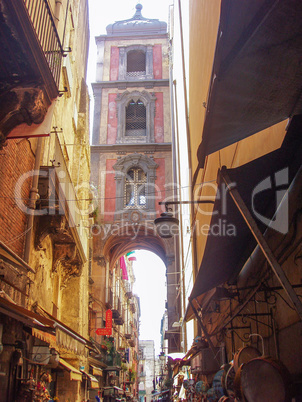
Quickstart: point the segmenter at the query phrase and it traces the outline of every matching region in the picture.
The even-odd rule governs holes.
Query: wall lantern
[[[214,205],[214,200],[200,200],[196,201],[175,201],[159,202],[159,205],[165,205],[166,211],[161,214],[160,217],[155,219],[154,222],[158,235],[163,238],[170,238],[179,233],[179,220],[172,215],[171,209],[169,205],[197,204],[213,203]]]

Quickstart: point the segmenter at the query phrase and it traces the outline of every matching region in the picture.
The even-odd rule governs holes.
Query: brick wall
[[[27,217],[18,206],[16,202],[14,193],[16,184],[18,180],[23,174],[32,170],[34,165],[34,156],[30,148],[29,140],[7,140],[8,145],[0,151],[0,240],[21,257],[23,257],[23,252],[25,236],[25,232],[27,223]],[[25,181],[22,187],[21,195],[24,203],[28,202],[30,187],[31,189],[32,177]]]

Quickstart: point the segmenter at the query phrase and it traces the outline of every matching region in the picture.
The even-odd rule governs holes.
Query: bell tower
[[[101,271],[97,271],[97,261],[105,261],[108,275],[122,255],[136,249],[146,249],[154,252],[162,258],[167,268],[167,310],[172,334],[167,333],[170,352],[180,351],[180,335],[172,331],[172,323],[180,320],[176,287],[168,285],[179,282],[177,267],[174,239],[162,239],[158,236],[153,221],[163,210],[157,203],[173,197],[172,158],[169,76],[169,43],[166,23],[155,19],[150,19],[142,17],[142,4],[137,4],[135,13],[132,18],[107,25],[107,34],[96,37],[97,51],[97,62],[96,81],[92,86],[95,101],[91,153],[91,183],[97,198],[93,238],[93,270],[95,283]],[[108,278],[102,281],[109,286]]]

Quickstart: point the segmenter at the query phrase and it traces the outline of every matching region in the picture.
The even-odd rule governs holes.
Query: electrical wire
[[[10,240],[5,242],[5,244],[9,244],[13,243],[25,235],[27,235],[25,234],[31,230],[33,226],[31,226],[31,227],[27,229],[19,235],[14,238]]]
[[[67,202],[86,201],[93,201],[91,200],[100,201],[109,200],[124,199],[124,195],[119,197],[96,197],[90,198],[92,197],[86,198],[70,199],[66,199]],[[31,198],[23,197],[4,196],[0,196],[0,199],[13,199],[18,200],[29,201],[30,199]],[[148,196],[158,194],[162,191],[160,190],[157,191],[148,193]],[[216,180],[212,180],[212,181],[205,182],[203,183],[199,183],[199,185],[216,182]],[[49,201],[49,199],[45,198],[39,198],[38,202],[39,201]],[[165,189],[164,192],[166,193],[170,193],[175,190],[173,189],[169,190]],[[180,189],[190,188],[192,186],[182,186],[178,188]],[[169,200],[166,202],[169,203]]]

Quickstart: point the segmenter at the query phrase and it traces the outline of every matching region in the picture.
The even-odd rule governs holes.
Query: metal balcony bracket
[[[63,57],[65,57],[69,54],[68,53],[72,52],[72,51],[71,47],[66,48],[68,49],[63,49]]]
[[[60,90],[57,92],[59,92],[59,96],[60,98],[63,94],[68,92],[68,91],[67,87],[64,87],[64,90]]]

